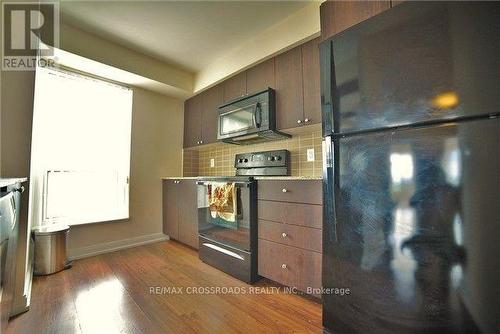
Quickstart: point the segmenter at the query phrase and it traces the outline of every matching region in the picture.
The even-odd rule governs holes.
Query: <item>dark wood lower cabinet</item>
[[[197,187],[195,180],[187,179],[169,179],[163,181],[163,233],[167,235],[172,239],[176,240],[197,249],[198,247],[198,230]]]
[[[178,240],[194,248],[198,249],[198,218],[197,195],[197,189],[196,180],[181,180],[179,184],[178,198],[179,218],[179,238]]]
[[[163,220],[163,233],[167,235],[172,239],[178,240],[179,236],[179,231],[177,199],[178,186],[177,184],[178,180],[163,180],[163,206],[162,210]]]
[[[284,285],[294,287],[306,293],[321,297],[318,293],[321,286],[322,260],[322,184],[320,180],[260,180],[258,188],[258,274]]]
[[[311,294],[315,294],[312,289],[317,289],[321,288],[321,269],[322,255],[317,252],[309,251],[294,247],[287,246],[266,240],[259,239],[258,256],[258,274],[280,283],[288,286],[295,287],[299,290]]]

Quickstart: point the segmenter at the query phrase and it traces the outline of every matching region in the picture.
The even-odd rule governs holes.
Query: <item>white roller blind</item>
[[[75,73],[38,67],[36,75],[32,151],[32,185],[37,205],[33,207],[35,223],[46,224],[62,222],[66,224],[79,224],[128,218],[128,183],[130,168],[132,97],[132,90],[101,80]]]

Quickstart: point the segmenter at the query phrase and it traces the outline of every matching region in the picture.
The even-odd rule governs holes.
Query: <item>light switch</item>
[[[315,159],[315,153],[313,148],[309,148],[311,149],[307,149],[307,161],[309,162],[313,162]]]
[[[215,160],[216,159],[212,158],[210,160],[210,166],[211,168],[215,167]]]

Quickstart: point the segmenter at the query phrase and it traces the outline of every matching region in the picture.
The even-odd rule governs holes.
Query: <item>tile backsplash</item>
[[[235,175],[234,158],[236,154],[241,153],[286,149],[290,151],[290,160],[291,176],[302,176],[317,177],[322,175],[322,146],[321,125],[314,125],[306,128],[302,128],[299,133],[293,134],[294,130],[290,131],[292,138],[284,140],[242,146],[223,143],[217,143],[200,147],[185,149],[183,151],[183,176],[224,176]],[[314,161],[307,162],[307,149],[314,149]],[[211,167],[211,159],[213,159],[213,167]]]

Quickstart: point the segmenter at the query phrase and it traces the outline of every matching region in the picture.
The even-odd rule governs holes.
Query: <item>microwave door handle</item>
[[[260,128],[262,121],[262,109],[260,103],[256,103],[254,111],[254,118],[255,124],[257,128]]]

